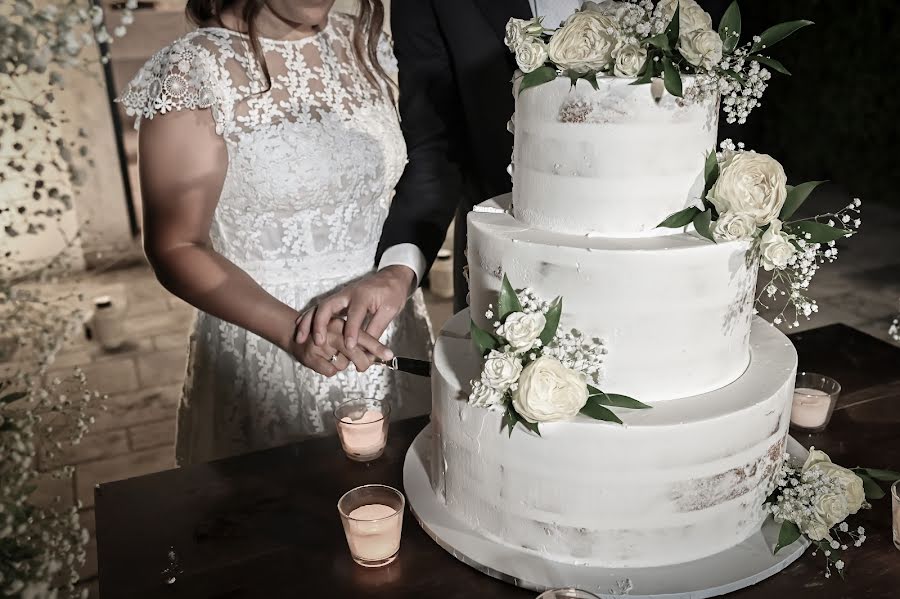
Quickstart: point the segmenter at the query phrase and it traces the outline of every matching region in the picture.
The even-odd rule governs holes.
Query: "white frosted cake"
[[[752,314],[757,272],[750,241],[708,241],[692,230],[655,228],[666,217],[695,203],[702,191],[704,163],[716,140],[716,103],[686,104],[647,85],[629,85],[621,79],[597,76],[597,91],[586,81],[561,78],[528,90],[516,99],[513,194],[484,202],[467,218],[471,310],[458,314],[444,329],[436,344],[433,383],[431,488],[453,516],[494,541],[558,562],[622,568],[670,565],[701,558],[731,548],[757,531],[764,519],[765,490],[782,455],[787,432],[797,357],[786,336]],[[501,435],[505,413],[469,399],[485,359],[470,337],[470,317],[480,329],[489,330],[504,276],[516,287],[548,300],[563,297],[559,331],[575,329],[603,344],[603,365],[594,382],[606,393],[628,395],[651,408],[618,412],[622,425],[582,415],[540,424],[540,435],[519,424]]]

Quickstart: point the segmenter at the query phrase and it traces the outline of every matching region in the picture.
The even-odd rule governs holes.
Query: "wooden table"
[[[374,482],[400,487],[405,451],[428,420],[421,418],[392,425],[390,442],[384,456],[372,464],[359,464],[345,459],[336,438],[325,438],[215,462],[102,485],[95,491],[100,589],[102,599],[178,598],[221,599],[303,597],[342,598],[349,597],[446,599],[528,598],[536,594],[494,580],[458,562],[428,538],[407,510],[400,557],[388,567],[371,570],[356,566],[350,558],[336,509],[337,498],[351,487]],[[900,349],[840,324],[794,335],[802,369],[830,374],[845,386],[828,432],[797,437],[804,445],[820,447],[841,464],[900,469]],[[847,551],[847,580],[823,578],[823,560],[808,553],[784,572],[760,584],[731,595],[737,598],[900,598],[900,552],[892,547],[889,496],[858,518],[869,536],[862,548]],[[170,548],[174,549],[178,565],[174,583],[167,584]]]

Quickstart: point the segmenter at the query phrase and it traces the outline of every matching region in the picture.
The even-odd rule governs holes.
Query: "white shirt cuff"
[[[401,265],[409,267],[415,273],[416,279],[414,287],[418,287],[422,280],[427,267],[425,256],[417,245],[410,243],[402,243],[390,247],[386,249],[382,256],[378,266],[378,270],[395,265]]]

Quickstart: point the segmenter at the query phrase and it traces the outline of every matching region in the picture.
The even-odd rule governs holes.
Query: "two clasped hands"
[[[393,352],[378,340],[404,306],[416,281],[416,274],[406,266],[394,265],[374,272],[354,282],[299,315],[295,323],[296,327],[291,352],[299,362],[322,375],[331,377],[348,368],[351,363],[362,373],[378,360],[387,361],[394,357]]]

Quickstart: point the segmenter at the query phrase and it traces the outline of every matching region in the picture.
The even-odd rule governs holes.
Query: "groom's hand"
[[[297,332],[297,343],[303,343],[312,335],[314,343],[321,346],[326,341],[328,324],[334,318],[346,315],[346,324],[344,328],[344,341],[347,349],[356,348],[362,327],[367,317],[371,317],[364,331],[377,340],[405,304],[415,280],[415,274],[408,266],[394,265],[382,269],[363,278],[349,285],[337,293],[327,298],[314,309],[306,312],[299,320]],[[375,353],[381,358],[388,359],[394,356],[388,348],[381,346],[383,350]]]

